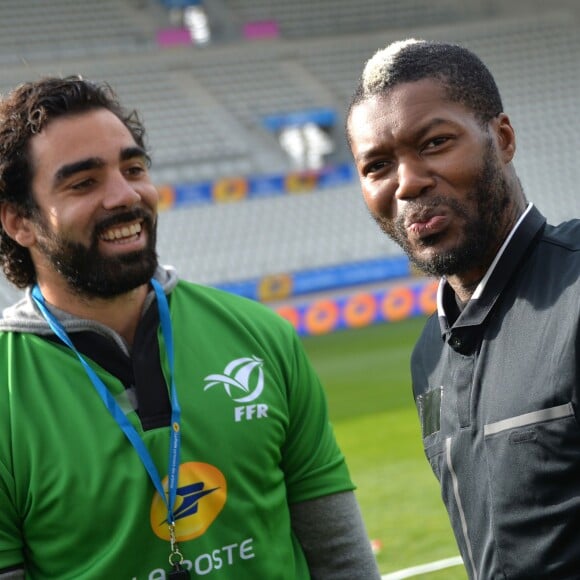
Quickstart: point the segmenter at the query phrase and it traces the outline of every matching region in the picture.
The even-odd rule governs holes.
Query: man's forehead
[[[101,160],[103,164],[108,160],[116,161],[127,157],[127,151],[131,150],[133,156],[140,155],[146,157],[145,153],[137,144],[130,131],[118,117],[106,109],[96,109],[87,112],[55,118],[44,127],[42,131],[31,138],[29,145],[31,163],[35,174],[42,174],[51,179],[66,165],[77,164],[89,159]]]
[[[455,119],[462,116],[471,116],[475,115],[468,107],[450,98],[446,89],[440,82],[432,79],[422,79],[424,80],[398,84],[386,92],[370,96],[362,100],[353,107],[348,121],[351,132],[361,124],[371,124],[386,123],[395,128],[404,123],[414,124],[421,121],[430,122],[430,118],[444,119],[447,117]]]
[[[60,156],[65,151],[69,150],[73,151],[77,148],[85,145],[90,146],[109,145],[115,142],[126,142],[125,146],[136,145],[134,138],[130,131],[116,115],[106,109],[95,109],[84,112],[64,115],[55,118],[46,123],[40,132],[32,136],[30,140],[31,151],[40,151],[45,147],[57,150]]]

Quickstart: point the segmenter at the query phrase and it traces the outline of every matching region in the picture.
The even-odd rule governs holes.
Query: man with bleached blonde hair
[[[517,139],[491,72],[476,54],[456,44],[409,39],[394,43],[374,55],[366,65],[348,111],[347,134],[367,208],[382,230],[400,245],[417,268],[440,279],[436,312],[428,321],[412,355],[411,366],[414,396],[420,419],[425,453],[436,475],[465,566],[471,579],[577,580],[580,573],[580,409],[580,221],[576,219],[552,227],[533,204],[528,203],[513,164]]]

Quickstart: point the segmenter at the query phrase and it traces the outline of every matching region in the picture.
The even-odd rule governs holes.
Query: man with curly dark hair
[[[178,279],[174,269],[158,265],[155,247],[158,193],[151,180],[143,126],[136,115],[124,113],[111,87],[71,77],[43,79],[22,85],[0,101],[0,259],[7,278],[27,293],[20,302],[4,311],[0,329],[0,578],[179,578],[204,576],[236,579],[375,579],[379,576],[345,461],[331,429],[324,392],[291,325],[262,304]]]

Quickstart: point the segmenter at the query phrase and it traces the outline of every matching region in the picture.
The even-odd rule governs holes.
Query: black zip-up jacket
[[[472,298],[460,313],[451,287],[442,279],[438,297],[438,312],[428,322],[414,350],[411,362],[414,394],[421,421],[425,453],[441,485],[443,497],[468,574],[473,579],[576,580],[580,578],[580,426],[579,422],[580,356],[580,220],[569,221],[557,226],[550,226],[536,208],[530,205]]]

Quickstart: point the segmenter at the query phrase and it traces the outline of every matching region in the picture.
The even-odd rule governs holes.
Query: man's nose
[[[131,207],[141,201],[141,195],[135,185],[127,180],[122,173],[112,175],[108,181],[103,201],[104,209],[112,209],[118,207]]]
[[[398,199],[407,199],[417,197],[423,194],[435,185],[435,178],[421,159],[409,159],[403,160],[399,163],[397,171],[397,185],[395,194]]]

